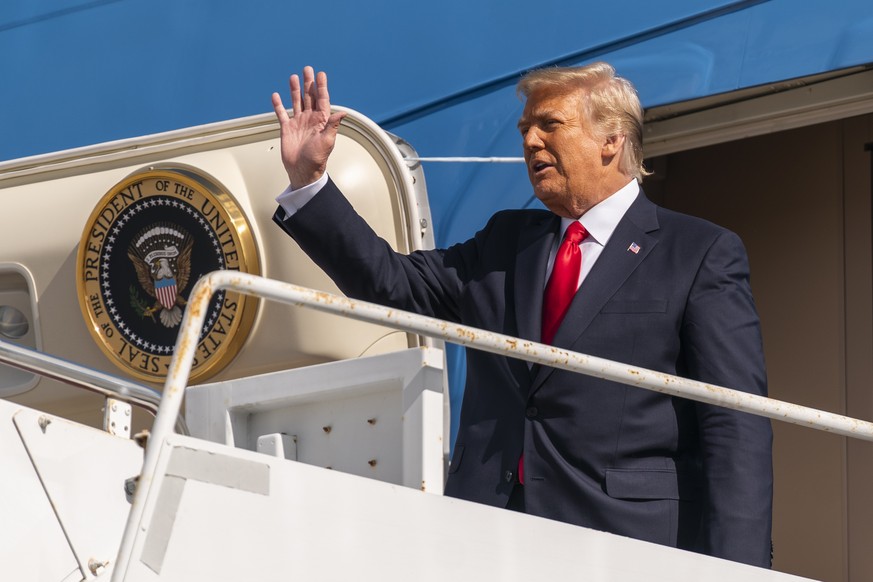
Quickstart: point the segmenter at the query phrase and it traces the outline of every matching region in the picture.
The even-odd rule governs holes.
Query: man
[[[549,210],[499,211],[473,239],[446,249],[402,255],[393,252],[353,210],[324,172],[342,114],[331,115],[326,75],[305,68],[302,93],[298,76],[291,77],[292,118],[276,93],[272,101],[281,126],[282,158],[290,180],[274,219],[350,296],[719,385],[765,395],[766,383],[758,319],[749,287],[747,257],[738,236],[713,224],[656,207],[642,194],[642,113],[635,90],[604,62],[580,68],[536,71],[521,79],[518,91],[527,99],[519,124],[528,172],[535,194]],[[468,349],[467,385],[445,494],[760,566],[769,566],[772,491],[771,428],[766,419]]]

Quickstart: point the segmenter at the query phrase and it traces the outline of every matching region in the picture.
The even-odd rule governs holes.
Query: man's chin
[[[556,210],[561,207],[560,206],[559,202],[561,198],[553,192],[534,187],[534,194],[548,209],[557,214]]]

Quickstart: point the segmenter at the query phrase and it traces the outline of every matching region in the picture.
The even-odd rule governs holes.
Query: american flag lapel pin
[[[627,250],[635,254],[638,254],[641,249],[641,248],[636,242],[632,242],[628,248]]]

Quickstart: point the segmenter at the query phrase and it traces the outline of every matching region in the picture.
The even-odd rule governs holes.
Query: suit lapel
[[[555,336],[553,343],[556,347],[571,349],[606,303],[618,290],[636,268],[642,263],[659,241],[648,233],[658,230],[656,207],[641,192],[617,226],[594,266],[575,296]],[[532,387],[532,392],[538,389],[555,368],[540,365]]]
[[[514,290],[515,311],[519,337],[536,341],[540,341],[543,291],[545,284],[545,273],[549,255],[559,228],[560,219],[555,215],[543,214],[543,218],[530,224],[520,235],[517,256]]]

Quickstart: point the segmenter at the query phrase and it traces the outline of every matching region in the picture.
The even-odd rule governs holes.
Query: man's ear
[[[620,153],[625,141],[625,136],[622,134],[607,136],[602,146],[601,155],[604,159],[609,159],[613,158]]]

